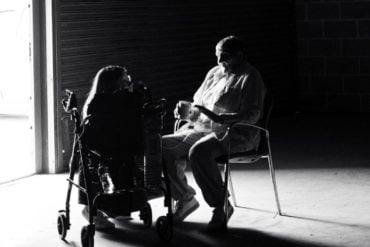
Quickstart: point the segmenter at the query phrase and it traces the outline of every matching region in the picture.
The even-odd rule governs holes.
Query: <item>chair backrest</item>
[[[269,122],[273,107],[274,103],[274,102],[273,98],[270,93],[266,93],[264,100],[263,116],[262,117],[259,121],[259,126],[268,129],[269,127]]]
[[[264,104],[263,115],[261,119],[259,121],[258,125],[266,129],[269,129],[270,118],[274,104],[274,102],[273,98],[270,93],[268,93],[265,95]],[[264,152],[268,150],[267,140],[268,139],[264,137],[262,132],[260,132],[261,136],[260,142],[258,148],[258,149],[260,152]]]

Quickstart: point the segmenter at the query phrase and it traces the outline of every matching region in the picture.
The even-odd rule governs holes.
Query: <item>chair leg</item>
[[[228,148],[227,159],[225,164],[224,177],[224,209],[226,220],[225,218],[224,225],[224,230],[227,230],[227,224],[229,216],[228,213],[228,209],[229,205],[228,200],[228,187],[230,179],[230,168],[229,164],[231,147],[230,141],[228,144]]]
[[[228,189],[230,182],[229,184],[230,178],[229,164],[230,163],[226,162],[224,168],[224,204],[225,208],[227,206],[228,196],[228,191],[229,187]]]
[[[234,187],[232,181],[232,179],[230,169],[227,171],[229,172],[228,177],[229,175],[229,185],[231,193],[232,200],[236,208],[237,207],[238,207],[235,194]]]
[[[268,158],[269,167],[270,173],[272,180],[274,191],[276,204],[277,206],[277,210],[279,215],[282,215],[278,193],[276,181],[275,176],[275,171],[273,165],[271,151],[270,142],[268,138],[267,143],[268,141],[268,146],[269,154],[267,158]]]
[[[228,214],[227,216],[228,208],[228,188],[230,176],[229,169],[229,165],[228,160],[225,164],[224,169],[224,199],[223,208],[226,215],[226,218],[224,222],[223,227],[226,232],[227,229],[227,222]]]

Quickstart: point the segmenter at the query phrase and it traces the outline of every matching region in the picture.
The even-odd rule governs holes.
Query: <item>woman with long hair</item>
[[[88,109],[90,104],[97,95],[102,94],[112,94],[117,92],[120,90],[129,88],[132,83],[130,75],[128,73],[126,68],[118,65],[109,65],[100,69],[96,74],[93,80],[91,89],[85,102],[83,108],[83,118],[86,118]]]
[[[84,132],[82,138],[85,147],[90,150],[94,150],[102,156],[112,161],[107,164],[103,164],[99,161],[97,167],[101,182],[102,188],[104,193],[110,193],[114,192],[114,187],[119,189],[132,186],[134,163],[133,158],[135,154],[139,153],[142,148],[141,112],[140,97],[133,89],[133,84],[126,68],[122,66],[114,65],[109,65],[100,69],[96,74],[92,82],[91,88],[83,107],[82,116],[86,123],[84,127]],[[97,215],[94,219],[97,230],[115,227],[113,223],[109,221],[107,215],[97,209]],[[86,196],[80,192],[79,195],[79,204],[87,204]],[[87,220],[88,218],[88,212],[86,206],[82,213]],[[80,185],[84,187],[84,180],[80,171]]]

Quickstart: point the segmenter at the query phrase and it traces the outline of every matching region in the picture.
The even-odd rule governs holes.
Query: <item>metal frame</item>
[[[273,164],[271,152],[270,137],[269,131],[262,127],[256,125],[244,123],[237,123],[228,127],[227,133],[234,127],[237,126],[250,127],[258,129],[264,132],[267,141],[268,149],[268,154],[260,156],[252,162],[247,163],[252,163],[261,158],[268,160],[269,168],[270,173],[273,185],[274,192],[278,215],[283,216],[282,212],[278,192],[275,174],[275,170]],[[227,161],[226,161],[224,169],[225,201],[224,205],[225,209],[225,212],[228,212],[227,208],[228,206],[228,189],[230,185],[231,196],[235,207],[241,207],[237,203],[236,197],[232,181],[230,169],[230,162],[233,158],[230,159],[231,151],[231,144],[229,141],[228,148]],[[186,120],[176,119],[174,126],[174,133],[179,129],[182,122],[189,122]],[[239,156],[242,157],[247,157],[245,156]]]
[[[181,119],[176,119],[174,124],[174,128],[173,133],[174,133],[178,130],[180,129],[182,123],[187,123],[191,122],[189,120]]]
[[[30,0],[29,2],[31,10],[31,42],[30,46],[32,69],[31,95],[30,100],[32,105],[31,109],[32,113],[31,116],[32,140],[34,144],[33,150],[34,154],[34,160],[35,170],[37,174],[43,172],[43,152],[44,150],[42,141],[43,137],[42,120],[43,116],[40,109],[42,108],[42,72],[41,63],[43,60],[41,48],[40,44],[41,42],[43,31],[43,27],[41,15],[42,11],[40,10],[42,4],[37,0]]]
[[[266,138],[268,151],[267,155],[263,155],[259,156],[255,159],[250,162],[242,162],[245,163],[252,163],[262,158],[268,160],[270,174],[271,176],[274,192],[276,205],[277,209],[277,213],[281,216],[283,215],[280,204],[274,168],[272,159],[271,150],[269,131],[265,128],[256,125],[244,123],[236,123],[229,126],[227,130],[227,134],[234,126],[251,127],[257,129],[264,132]],[[238,158],[247,157],[249,156],[245,156],[235,157],[231,158],[231,141],[229,141],[228,146],[227,158],[224,164],[224,211],[226,214],[226,219],[223,227],[227,231],[228,215],[228,209],[229,205],[228,200],[229,194],[228,190],[230,185],[230,190],[232,199],[235,207],[239,207],[236,200],[236,197],[232,181],[230,169],[230,162],[234,158]],[[181,122],[189,122],[186,120],[176,119],[174,126],[174,134],[181,126]],[[243,163],[239,161],[238,163]]]
[[[270,173],[273,185],[274,192],[276,205],[277,207],[277,211],[279,215],[283,215],[281,209],[277,186],[275,174],[275,170],[273,164],[271,152],[270,138],[269,135],[270,135],[268,130],[259,126],[254,125],[245,123],[238,123],[231,126],[228,129],[229,132],[231,128],[235,126],[239,126],[250,127],[258,129],[264,132],[267,142],[268,149],[268,153],[269,154],[260,156],[259,158],[263,158],[268,160],[269,168]],[[231,194],[234,204],[237,207],[241,207],[237,205],[237,203],[235,193],[232,182],[230,170],[230,157],[230,156],[231,145],[229,141],[228,155],[227,162],[226,160],[225,167],[225,202],[227,202],[227,199],[228,195],[227,193],[228,189],[229,184],[230,186]],[[225,206],[227,210],[227,203],[225,203]],[[242,157],[248,157],[246,156],[239,156]],[[252,163],[255,161],[251,162]]]

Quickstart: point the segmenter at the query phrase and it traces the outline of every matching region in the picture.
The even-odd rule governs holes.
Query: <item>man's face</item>
[[[222,47],[216,47],[216,52],[217,62],[220,67],[222,67],[224,72],[229,73],[227,72],[232,72],[235,67],[241,63],[241,56],[238,55],[240,54],[233,54],[222,49]]]

